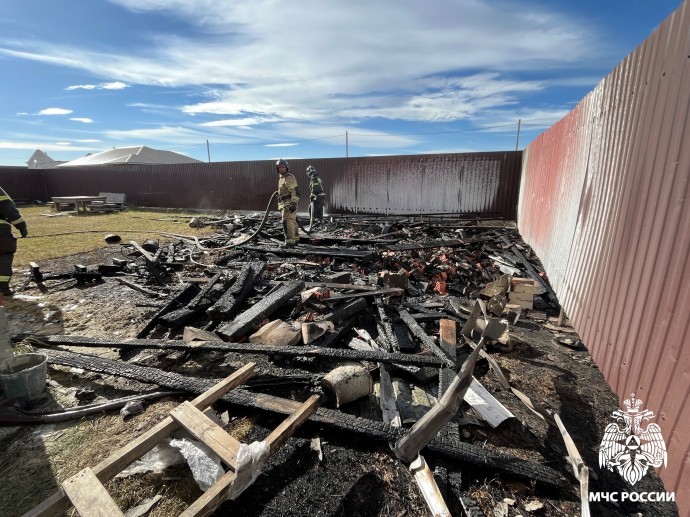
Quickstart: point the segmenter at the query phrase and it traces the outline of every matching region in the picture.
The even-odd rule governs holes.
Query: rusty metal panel
[[[657,469],[668,491],[675,491],[681,515],[690,514],[690,435],[685,431],[690,425],[690,291],[687,287],[690,277],[690,144],[690,69],[687,65],[690,46],[690,11],[687,0],[651,36],[616,67],[570,114],[532,142],[524,152],[517,225],[524,239],[534,247],[565,310],[607,380],[622,401],[634,392],[655,413],[668,449],[668,468]]]

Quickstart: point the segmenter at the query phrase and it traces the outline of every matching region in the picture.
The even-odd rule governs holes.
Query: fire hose
[[[226,245],[226,246],[215,248],[210,248],[204,247],[195,235],[194,239],[196,247],[204,251],[231,249],[245,244],[255,238],[263,228],[267,221],[271,205],[273,201],[278,195],[278,191],[275,191],[270,198],[259,227],[245,239],[239,242]],[[310,214],[309,229],[305,229],[297,220],[297,223],[300,229],[307,234],[311,234],[311,228],[313,221],[313,203],[310,203],[310,208],[309,210]]]

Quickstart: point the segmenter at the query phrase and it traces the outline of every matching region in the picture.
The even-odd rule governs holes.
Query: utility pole
[[[210,153],[210,148],[208,139],[206,140],[207,146],[208,161],[209,163],[211,162]]]
[[[349,156],[349,149],[348,136],[348,132],[347,130],[345,135],[346,137],[346,158],[350,157]]]
[[[519,145],[520,130],[521,124],[521,119],[518,120],[517,129],[517,134],[516,145],[516,149],[515,149],[517,152]]]

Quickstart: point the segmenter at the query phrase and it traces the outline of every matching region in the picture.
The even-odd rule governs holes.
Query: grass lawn
[[[20,207],[19,211],[27,222],[29,234],[27,238],[17,238],[18,248],[12,265],[16,268],[28,267],[29,262],[35,262],[94,250],[107,245],[104,240],[106,234],[111,233],[119,235],[124,243],[134,240],[140,243],[148,239],[170,241],[170,237],[161,236],[160,232],[191,236],[201,236],[210,234],[216,231],[213,227],[201,229],[193,229],[188,226],[189,220],[195,215],[182,210],[162,209],[156,210],[129,208],[121,212],[69,215],[50,217],[41,214],[55,214],[45,206]],[[19,236],[15,228],[14,233]]]

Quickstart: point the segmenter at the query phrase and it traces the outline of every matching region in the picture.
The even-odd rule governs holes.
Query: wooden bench
[[[124,193],[116,193],[100,192],[98,196],[106,197],[106,201],[94,201],[90,203],[89,208],[91,212],[113,212],[123,210],[126,196]]]

